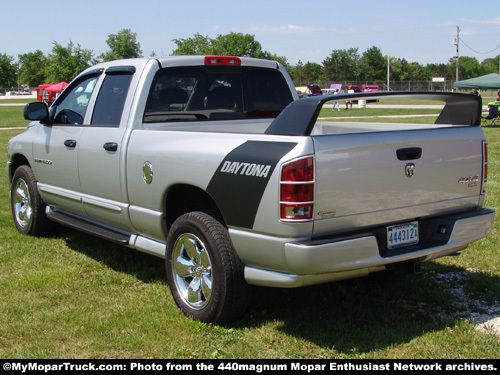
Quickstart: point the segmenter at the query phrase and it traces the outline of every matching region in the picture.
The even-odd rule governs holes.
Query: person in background
[[[332,109],[334,112],[336,108],[338,112],[339,110],[340,112],[340,108],[339,101],[335,101]],[[339,90],[337,88],[334,93],[334,95],[338,94]]]
[[[496,101],[500,101],[500,89],[497,93],[496,97]]]
[[[346,111],[348,108],[349,105],[352,110],[352,100],[346,100],[345,105],[346,103]],[[347,93],[354,93],[354,90],[352,89],[348,89]]]
[[[473,88],[471,93],[469,94],[475,95],[479,95],[478,90],[477,92],[477,88]]]

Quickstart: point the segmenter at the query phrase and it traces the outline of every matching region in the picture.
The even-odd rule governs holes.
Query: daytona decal
[[[225,161],[220,171],[220,172],[224,173],[228,173],[245,175],[250,176],[267,178],[271,169],[271,165],[265,165],[245,163]]]
[[[207,190],[212,196],[220,209],[225,220],[228,225],[248,228],[252,228],[259,205],[270,178],[279,160],[296,146],[296,143],[286,142],[275,142],[247,141],[227,154],[209,183]]]

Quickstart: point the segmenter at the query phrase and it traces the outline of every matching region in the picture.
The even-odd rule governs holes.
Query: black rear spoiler
[[[480,126],[482,101],[480,96],[460,93],[422,92],[378,92],[374,93],[361,93],[314,96],[296,100],[289,104],[271,124],[265,134],[299,136],[305,136],[310,135],[322,107],[327,101],[354,100],[371,100],[387,98],[394,99],[406,99],[429,100],[441,101],[445,103],[444,107],[435,123],[436,124],[469,125],[476,126]]]

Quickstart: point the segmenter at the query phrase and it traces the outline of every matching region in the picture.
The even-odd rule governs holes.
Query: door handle
[[[64,143],[65,146],[71,148],[75,148],[77,143],[76,140],[73,140],[69,139],[71,140],[66,140]]]
[[[399,160],[414,160],[419,159],[422,155],[422,149],[418,147],[409,147],[411,148],[407,148],[399,149],[397,151],[397,156]]]
[[[115,142],[108,142],[104,144],[103,147],[106,151],[117,151],[118,147],[118,144]]]

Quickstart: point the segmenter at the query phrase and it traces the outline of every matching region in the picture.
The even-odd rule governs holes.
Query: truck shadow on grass
[[[384,272],[373,274],[367,277],[292,290],[260,289],[259,302],[251,311],[252,320],[281,320],[285,323],[280,328],[283,332],[309,341],[321,347],[348,354],[368,352],[408,342],[429,332],[452,328],[462,320],[468,320],[474,323],[500,317],[500,278],[487,274],[452,266],[444,266],[432,263],[425,263],[422,274],[391,277]],[[474,292],[485,285],[490,286],[486,292]],[[500,331],[496,331],[492,334],[500,335]]]
[[[250,307],[241,320],[225,327],[233,329],[258,328],[270,322],[280,322],[277,329],[288,335],[308,341],[322,348],[334,350],[341,353],[350,354],[369,352],[409,342],[427,333],[453,327],[462,320],[484,320],[485,314],[500,318],[500,278],[484,273],[452,266],[446,266],[430,262],[422,264],[424,270],[421,274],[401,276],[391,276],[384,272],[373,274],[363,278],[293,289],[287,289],[255,287]],[[73,231],[73,236],[68,231],[66,239],[68,247],[92,258],[119,272],[130,274],[145,283],[160,281],[166,284],[166,280],[163,259],[117,245]],[[167,293],[165,298],[171,298]]]

